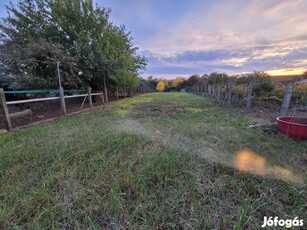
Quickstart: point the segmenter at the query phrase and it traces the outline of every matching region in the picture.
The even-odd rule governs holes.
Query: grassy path
[[[292,219],[297,216],[302,218],[306,213],[307,143],[290,139],[280,134],[268,135],[246,128],[255,121],[238,111],[231,111],[218,107],[209,100],[194,95],[175,93],[157,93],[144,95],[110,104],[105,111],[99,108],[87,113],[61,118],[53,122],[38,125],[0,136],[0,229],[11,228],[27,228],[32,229],[47,228],[108,229],[129,228],[133,229],[170,228],[202,229],[207,228],[228,229],[258,229],[262,222],[264,216],[276,216],[286,219]]]

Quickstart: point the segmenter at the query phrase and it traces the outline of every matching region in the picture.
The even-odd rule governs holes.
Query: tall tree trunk
[[[294,82],[288,82],[286,85],[286,87],[284,95],[282,104],[280,114],[280,116],[284,116],[287,115],[288,110],[290,105],[292,95],[294,84]]]
[[[119,95],[118,86],[116,86],[116,87],[116,99],[119,100],[119,96],[118,93]]]

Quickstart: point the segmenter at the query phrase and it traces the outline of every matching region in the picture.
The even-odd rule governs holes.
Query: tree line
[[[95,89],[118,88],[125,89],[136,89],[140,82],[138,72],[145,68],[147,63],[146,58],[136,53],[139,48],[133,45],[131,34],[127,32],[124,25],[118,26],[110,21],[110,9],[93,4],[93,0],[21,0],[15,5],[11,3],[7,8],[8,16],[2,19],[0,25],[0,67],[3,85],[5,81],[23,88],[58,88],[58,81],[56,75],[56,66],[59,61],[63,87],[69,89],[91,87]]]

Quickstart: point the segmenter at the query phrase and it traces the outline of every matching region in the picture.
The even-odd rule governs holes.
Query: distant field
[[[259,229],[265,216],[277,216],[284,219],[304,218],[307,211],[306,195],[307,187],[307,142],[293,140],[281,134],[268,135],[256,130],[247,129],[247,125],[256,122],[242,112],[219,107],[208,99],[186,93],[154,93],[112,103],[104,110],[100,108],[82,114],[60,118],[52,122],[33,126],[0,136],[0,229],[39,229],[43,228],[102,229],[148,229],[157,228],[170,229],[174,228],[193,229]]]
[[[290,80],[298,76],[299,75],[283,75],[279,76],[270,76],[270,78],[274,81],[285,81]]]

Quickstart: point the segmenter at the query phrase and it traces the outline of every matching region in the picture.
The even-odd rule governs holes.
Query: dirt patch
[[[170,117],[174,118],[185,112],[184,109],[185,107],[186,109],[186,105],[177,103],[163,102],[154,102],[150,103],[143,103],[138,105],[133,108],[133,116],[137,118],[150,116],[155,117],[161,117],[159,116],[166,117]]]
[[[257,101],[259,102],[254,102],[251,107],[252,108],[248,110],[241,105],[239,108],[235,106],[231,107],[231,109],[236,110],[238,109],[247,114],[247,116],[254,118],[258,123],[267,124],[271,124],[276,122],[276,118],[279,116],[281,105],[275,101]],[[291,106],[289,109],[288,116],[307,117],[307,107],[301,106]]]

